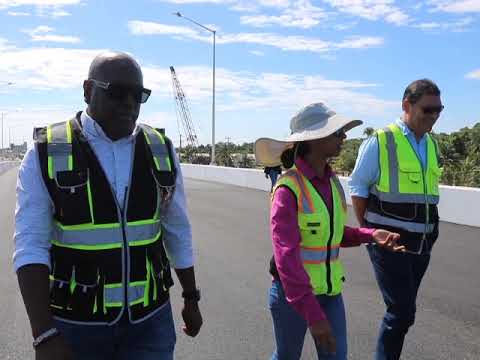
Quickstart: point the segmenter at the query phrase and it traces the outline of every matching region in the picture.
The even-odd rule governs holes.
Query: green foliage
[[[478,123],[472,128],[463,128],[456,132],[449,134],[442,133],[433,135],[438,144],[443,172],[441,182],[446,185],[480,187],[480,123]],[[345,175],[349,175],[352,171],[354,167],[359,148],[363,139],[346,140],[341,153],[338,157],[332,160],[332,167],[340,174]],[[371,136],[373,133],[371,128],[365,128],[364,135]]]

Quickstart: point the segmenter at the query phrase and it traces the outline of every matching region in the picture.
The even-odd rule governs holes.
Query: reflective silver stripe
[[[70,143],[61,143],[55,142],[57,143],[49,143],[48,148],[48,155],[53,155],[51,156],[60,155],[70,155],[72,152],[72,144]]]
[[[328,254],[327,250],[315,250],[302,248],[301,251],[301,255],[302,261],[307,262],[320,262],[318,263],[325,262],[327,259],[327,254]],[[331,251],[330,260],[333,260],[339,257],[339,248],[332,248]]]
[[[161,223],[159,219],[153,223],[147,224],[137,225],[129,224],[127,223],[126,231],[127,237],[128,242],[131,242],[145,240],[150,240],[158,237],[160,233],[161,229]]]
[[[371,212],[367,211],[365,218],[368,222],[383,225],[391,226],[405,230],[410,232],[423,233],[431,233],[434,229],[434,224],[415,223],[411,222],[403,221],[387,217]]]
[[[300,177],[302,176],[298,171],[294,171],[293,174],[295,177],[299,186],[301,192],[303,209],[305,213],[312,214],[314,209],[310,208],[310,206],[308,200],[306,196],[307,192],[307,190],[304,185],[305,185],[302,178]]]
[[[390,193],[395,194],[399,194],[398,160],[396,149],[396,145],[393,133],[389,127],[384,130],[386,137],[388,158],[389,170],[389,179]]]
[[[336,186],[337,190],[339,193],[340,194],[342,203],[345,210],[347,207],[346,198],[344,190],[337,176],[335,175],[331,177],[332,180]]]
[[[434,195],[414,194],[390,193],[379,192],[375,186],[370,189],[370,193],[376,196],[382,201],[396,203],[411,203],[424,204],[426,199],[429,204],[439,204],[439,195]]]
[[[104,290],[104,301],[106,305],[111,304],[119,304],[123,303],[124,297],[124,291],[123,286],[109,287],[107,285]],[[140,285],[130,286],[128,290],[128,302],[131,303],[144,297],[145,289],[145,285]]]
[[[74,230],[62,229],[59,224],[56,223],[53,230],[53,239],[62,244],[73,246],[76,245],[87,245],[91,246],[113,244],[122,244],[123,242],[122,228],[120,226],[109,228],[92,228],[80,230],[76,229]]]
[[[136,285],[134,286],[130,286],[128,290],[128,293],[129,303],[131,303],[140,299],[143,299],[145,294],[146,286],[144,285]]]
[[[168,149],[166,145],[164,144],[158,143],[154,144],[153,141],[151,145],[150,144],[150,148],[151,150],[153,155],[158,157],[161,156],[168,156]]]
[[[106,287],[104,289],[104,301],[106,305],[113,303],[123,303],[124,295],[123,287],[121,286],[119,287],[112,287],[114,288]]]
[[[47,150],[48,156],[52,158],[53,165],[53,169],[54,173],[62,171],[69,171],[69,156],[72,155],[72,145],[68,141],[67,130],[68,122],[64,122],[49,126],[51,134],[51,138],[47,145]]]
[[[171,171],[168,165],[168,161],[169,157],[167,145],[161,140],[163,140],[158,133],[148,126],[141,124],[140,126],[145,133],[149,140],[149,146],[153,157],[157,160],[158,164],[158,171]]]
[[[53,234],[53,239],[62,244],[69,245],[87,245],[91,246],[113,244],[122,244],[123,242],[122,228],[118,224],[118,227],[104,228],[94,228],[93,224],[91,228],[70,230],[66,229],[62,229],[58,223],[55,223]],[[128,242],[142,241],[157,238],[160,233],[161,227],[160,221],[156,221],[155,223],[136,225],[127,224],[126,231]]]

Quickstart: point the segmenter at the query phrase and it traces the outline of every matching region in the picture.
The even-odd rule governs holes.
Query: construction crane
[[[187,145],[184,150],[185,156],[189,162],[196,163],[198,159],[197,153],[199,145],[198,140],[191,117],[185,94],[181,86],[173,66],[170,66],[170,69],[172,78],[173,90],[176,106],[177,123],[179,123],[179,132],[180,130],[180,125],[186,138]]]

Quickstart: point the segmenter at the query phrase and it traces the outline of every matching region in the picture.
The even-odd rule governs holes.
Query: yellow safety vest
[[[387,128],[376,131],[379,148],[379,157],[380,175],[378,181],[370,188],[370,199],[365,216],[368,222],[377,226],[386,226],[400,229],[411,233],[424,235],[432,233],[438,221],[437,205],[439,201],[439,181],[442,171],[438,162],[438,154],[436,144],[430,135],[426,133],[427,149],[427,160],[426,169],[422,168],[421,162],[407,138],[397,124],[391,124]]]
[[[294,167],[279,178],[274,189],[273,194],[280,186],[287,186],[296,195],[298,210],[298,222],[301,238],[301,255],[304,267],[310,279],[314,294],[319,295],[336,295],[342,292],[344,277],[344,268],[339,258],[340,246],[344,233],[344,227],[347,215],[345,197],[342,186],[335,175],[330,181],[333,203],[333,210],[329,210],[323,199],[311,183],[298,169]]]

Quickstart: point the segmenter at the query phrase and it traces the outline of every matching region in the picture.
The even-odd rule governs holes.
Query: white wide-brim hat
[[[254,146],[255,150],[255,155],[257,163],[265,166],[276,166],[281,165],[281,155],[287,148],[292,147],[294,143],[298,142],[318,139],[327,137],[339,130],[342,129],[346,132],[363,123],[361,120],[355,120],[339,115],[322,103],[315,103],[305,107],[301,110],[291,119],[290,124],[291,134],[284,140],[278,140],[270,138],[261,138],[257,139]]]

